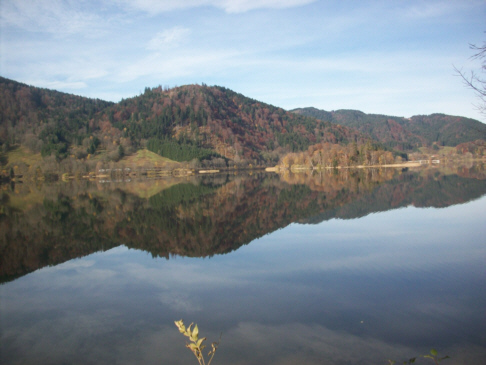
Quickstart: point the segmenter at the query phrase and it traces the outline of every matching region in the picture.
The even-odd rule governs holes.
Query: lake
[[[311,174],[238,173],[142,181],[111,180],[13,184],[0,187],[0,364],[198,364],[195,356],[185,347],[186,339],[176,328],[173,321],[195,322],[208,343],[221,339],[212,364],[388,364],[388,360],[404,361],[436,349],[440,356],[451,356],[444,364],[486,364],[486,173],[483,165],[458,168],[405,170],[393,169],[332,170]],[[430,359],[419,359],[416,363],[433,364]]]

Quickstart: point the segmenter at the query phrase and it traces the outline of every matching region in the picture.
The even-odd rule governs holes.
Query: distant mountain
[[[283,109],[251,99],[223,87],[200,85],[189,85],[171,89],[155,88],[146,88],[144,94],[115,103],[111,103],[29,86],[0,77],[0,145],[22,144],[34,152],[41,152],[44,157],[55,155],[58,160],[72,155],[81,160],[104,150],[114,160],[143,147],[177,161],[216,159],[237,163],[274,164],[283,153],[306,150],[309,146],[320,142],[347,143],[366,139],[361,133],[346,127],[289,112]]]
[[[13,146],[23,146],[33,153],[40,153],[44,158],[51,157],[51,167],[63,160],[70,161],[62,166],[69,171],[84,164],[92,170],[95,164],[116,161],[143,148],[175,161],[195,163],[194,167],[259,166],[275,165],[281,157],[291,152],[307,151],[311,145],[365,143],[371,140],[376,148],[381,148],[376,141],[390,148],[405,151],[435,143],[450,146],[486,139],[486,125],[471,119],[436,114],[429,116],[416,116],[409,119],[380,115],[369,115],[358,111],[344,110],[328,112],[312,108],[295,109],[291,112],[250,98],[223,87],[200,85],[189,85],[173,88],[146,88],[143,94],[116,103],[82,97],[47,89],[38,88],[0,77],[0,150],[6,152]],[[5,165],[5,157],[0,154],[0,164]]]
[[[426,116],[421,115],[408,118],[371,114],[367,114],[356,110],[339,110],[330,112],[309,107],[295,109],[290,112],[356,129],[361,132],[389,147],[401,150],[411,150],[418,147],[436,144],[447,146],[456,146],[460,144],[477,140],[486,140],[486,125],[476,120],[462,117],[439,114],[434,114]]]

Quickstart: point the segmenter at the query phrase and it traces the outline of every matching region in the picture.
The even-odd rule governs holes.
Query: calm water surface
[[[393,171],[320,176],[227,176],[189,180],[174,186],[173,182],[77,183],[31,187],[19,186],[4,189],[1,216],[2,246],[0,298],[0,364],[196,364],[194,357],[185,347],[185,338],[177,331],[173,320],[195,321],[210,343],[223,337],[212,364],[387,364],[390,358],[401,362],[434,349],[453,358],[445,364],[486,364],[486,224],[486,181],[478,171],[445,175],[437,171]]]

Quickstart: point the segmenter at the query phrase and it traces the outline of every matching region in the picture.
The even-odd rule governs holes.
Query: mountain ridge
[[[441,145],[457,145],[478,139],[486,140],[486,125],[472,119],[437,114],[409,118],[393,117],[350,110],[328,112],[313,108],[302,108],[289,111],[248,97],[224,87],[192,84],[173,88],[148,88],[141,94],[116,103],[83,97],[28,85],[0,77],[0,144],[4,153],[12,146],[23,146],[33,153],[40,153],[45,158],[51,157],[59,161],[71,158],[75,161],[89,162],[92,157],[103,155],[102,163],[114,162],[143,148],[179,162],[190,162],[201,167],[254,166],[274,166],[286,154],[305,151],[312,146],[371,142],[389,149],[409,151],[422,146]]]
[[[290,111],[297,114],[314,117],[332,123],[354,128],[389,147],[405,151],[421,147],[430,147],[436,144],[442,146],[450,146],[454,147],[460,144],[477,140],[486,140],[486,125],[476,120],[464,117],[448,115],[441,113],[435,113],[428,115],[416,115],[409,118],[376,114],[367,114],[358,110],[343,109],[330,112],[311,107],[293,109]]]
[[[146,147],[158,153],[168,150],[175,155],[167,157],[181,161],[196,159],[216,158],[247,163],[274,164],[283,153],[306,150],[310,145],[321,142],[344,143],[366,139],[358,131],[315,119],[296,115],[285,110],[247,97],[220,86],[189,85],[168,89],[160,87],[146,88],[143,94],[114,103],[80,97],[55,91],[33,87],[0,77],[0,93],[2,100],[0,107],[0,143],[5,146],[18,144],[24,145],[34,152],[41,152],[44,157],[54,154],[59,160],[73,154],[79,159],[105,149],[115,160],[122,155]]]

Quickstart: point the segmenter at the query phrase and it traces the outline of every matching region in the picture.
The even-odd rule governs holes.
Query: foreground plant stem
[[[212,350],[208,354],[209,358],[207,364],[202,351],[206,346],[202,344],[206,339],[206,337],[199,339],[199,332],[197,323],[191,331],[192,323],[186,328],[184,324],[182,319],[174,322],[176,326],[179,330],[184,336],[188,337],[191,342],[186,343],[186,347],[190,349],[197,359],[200,365],[210,365],[215,354],[217,348],[219,344],[220,340],[211,344]]]

